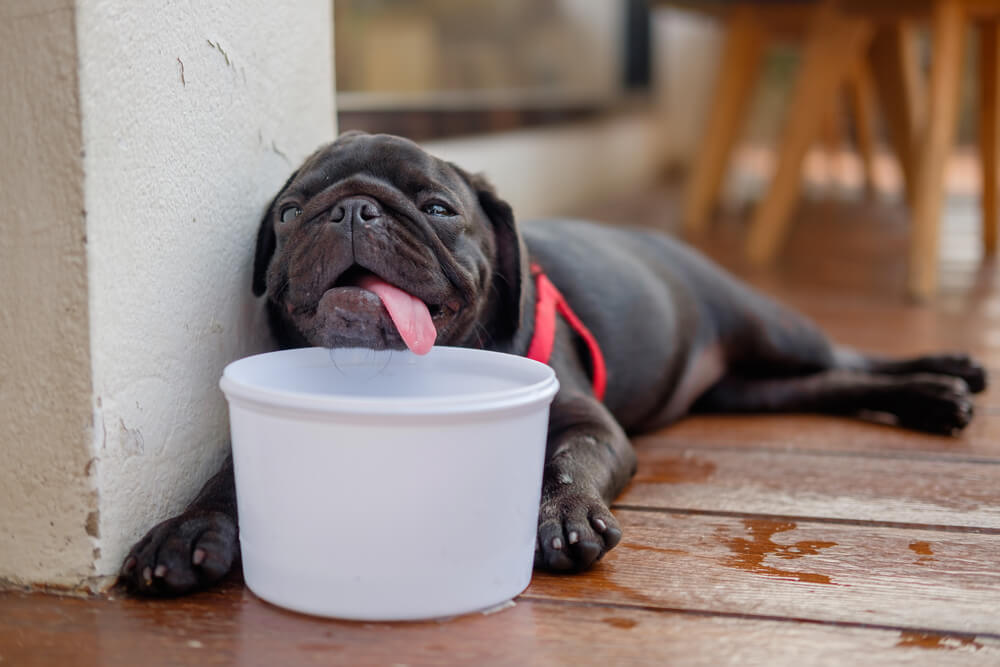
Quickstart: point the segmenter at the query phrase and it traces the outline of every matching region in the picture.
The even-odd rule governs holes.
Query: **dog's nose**
[[[340,201],[332,208],[330,221],[338,223],[342,222],[361,223],[371,221],[384,215],[381,208],[374,200],[364,197],[349,197]]]

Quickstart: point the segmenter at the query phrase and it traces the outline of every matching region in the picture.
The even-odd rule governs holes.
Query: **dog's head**
[[[252,287],[257,296],[266,294],[272,328],[281,346],[363,347],[377,349],[409,347],[423,353],[436,338],[436,344],[502,347],[520,327],[527,277],[526,254],[510,208],[484,180],[432,156],[407,139],[349,131],[314,153],[289,179],[271,203],[259,228]]]

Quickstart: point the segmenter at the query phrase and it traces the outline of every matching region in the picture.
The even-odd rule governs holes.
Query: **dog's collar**
[[[534,331],[526,357],[547,364],[552,354],[556,331],[556,313],[560,314],[570,326],[585,342],[591,357],[593,391],[598,400],[603,400],[606,386],[606,369],[604,357],[595,337],[572,310],[561,293],[549,279],[538,264],[532,264],[531,272],[535,279],[536,294]]]

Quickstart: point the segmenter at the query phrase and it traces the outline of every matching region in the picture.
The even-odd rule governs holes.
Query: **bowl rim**
[[[262,387],[234,377],[244,366],[280,356],[301,357],[300,368],[304,364],[312,366],[321,361],[333,365],[327,348],[313,347],[280,350],[247,356],[227,364],[218,384],[229,402],[249,403],[265,408],[337,415],[421,415],[428,416],[492,412],[525,407],[544,402],[547,406],[560,388],[554,370],[546,364],[517,355],[478,349],[434,345],[430,353],[438,363],[461,363],[461,358],[473,355],[496,366],[517,366],[525,372],[539,373],[540,377],[537,381],[510,389],[468,394],[457,394],[427,398],[399,397],[356,397],[340,394],[326,394]],[[393,351],[394,354],[413,355],[408,351]]]

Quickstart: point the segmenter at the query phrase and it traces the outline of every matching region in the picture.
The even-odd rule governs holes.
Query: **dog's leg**
[[[794,376],[830,370],[849,370],[879,374],[904,375],[926,373],[962,378],[974,394],[986,387],[986,374],[982,366],[965,354],[942,353],[898,360],[864,354],[847,347],[833,344],[820,328],[804,316],[757,292],[737,287],[716,316],[719,335],[722,340],[730,374],[739,376],[768,378]]]
[[[970,392],[980,392],[986,385],[986,374],[982,366],[965,355],[951,354],[929,355],[910,359],[894,360],[865,355],[849,348],[832,344],[819,328],[806,318],[758,294],[745,295],[743,317],[726,331],[727,375],[698,400],[693,408],[704,411],[747,412],[811,412],[852,415],[867,411],[892,414],[901,426],[936,433],[951,433],[965,427],[972,415]]]
[[[627,436],[604,406],[589,395],[561,391],[552,406],[540,511],[535,567],[557,571],[578,571],[588,568],[618,543],[621,537],[621,529],[608,507],[613,499],[625,486],[635,472],[636,458]]]
[[[893,375],[907,375],[925,373],[955,377],[964,380],[972,393],[978,393],[986,389],[987,377],[984,367],[966,354],[937,354],[897,360],[859,354],[855,351],[839,347],[836,352],[840,367],[857,370],[865,370],[873,373]]]
[[[231,454],[224,463],[220,471],[207,482],[193,502],[179,515],[158,524],[136,543],[124,561],[119,580],[134,591],[149,595],[169,596],[182,594],[209,586],[227,574],[238,556],[236,498]]]
[[[724,412],[810,412],[841,415],[857,415],[866,411],[893,415],[900,426],[937,434],[951,434],[965,427],[972,417],[973,407],[968,386],[962,378],[939,374],[921,373],[896,375],[837,369],[802,376],[775,378],[751,378],[727,376],[702,396],[695,405],[695,411]]]

